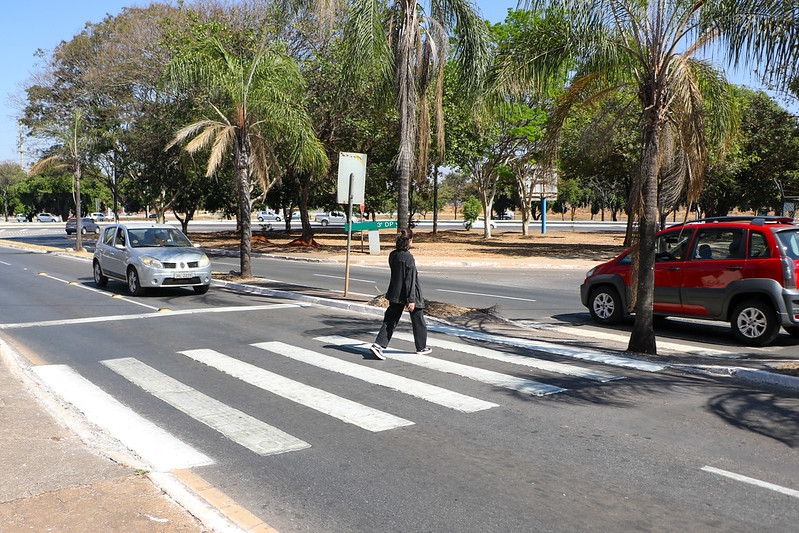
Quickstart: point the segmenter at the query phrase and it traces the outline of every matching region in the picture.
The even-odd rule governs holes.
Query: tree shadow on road
[[[754,432],[783,443],[792,448],[796,448],[799,443],[799,404],[795,396],[791,397],[783,396],[767,391],[757,391],[746,389],[720,394],[711,399],[708,404],[709,410],[714,413],[734,427]]]

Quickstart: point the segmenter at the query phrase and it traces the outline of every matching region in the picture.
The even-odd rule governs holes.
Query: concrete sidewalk
[[[3,474],[0,478],[0,530],[6,533],[51,531],[56,532],[140,532],[144,533],[201,532],[210,530],[157,487],[145,474],[120,457],[115,460],[98,451],[107,446],[102,435],[93,435],[95,442],[87,443],[74,431],[65,426],[62,416],[69,417],[69,413],[35,383],[24,370],[25,362],[13,348],[0,341],[0,452]]]

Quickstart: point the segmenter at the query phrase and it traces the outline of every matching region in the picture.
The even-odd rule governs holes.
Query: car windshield
[[[143,229],[129,229],[128,232],[131,244],[135,248],[164,246],[165,247],[191,247],[192,244],[184,234],[175,228],[145,228]]]
[[[776,235],[785,254],[793,260],[799,260],[799,231],[793,230],[783,231],[776,233]]]

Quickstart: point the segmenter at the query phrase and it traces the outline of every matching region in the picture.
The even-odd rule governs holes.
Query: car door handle
[[[679,271],[680,269],[680,267],[675,266],[673,267],[669,267],[665,268],[665,270],[670,271]]]
[[[727,269],[725,270],[741,270],[744,268],[741,266],[730,266],[725,268]]]

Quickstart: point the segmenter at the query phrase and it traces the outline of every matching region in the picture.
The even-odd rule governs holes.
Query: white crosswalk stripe
[[[573,376],[600,382],[606,382],[625,378],[623,376],[563,363],[544,360],[529,356],[515,355],[477,346],[468,345],[447,340],[428,338],[428,346],[441,348],[452,351],[456,351],[494,360],[516,364],[560,374]],[[413,341],[412,333],[396,332],[392,337],[408,341]]]
[[[447,407],[464,412],[473,412],[499,406],[497,404],[468,396],[439,387],[392,374],[388,372],[345,361],[320,353],[279,342],[254,343],[253,346],[299,361],[385,387]]]
[[[387,348],[383,352],[387,358],[391,357],[404,362],[447,373],[453,374],[484,383],[536,396],[542,396],[562,392],[566,390],[560,387],[496,372],[436,358]],[[347,346],[357,348],[364,352],[369,350],[370,343],[365,343],[359,340],[338,336],[328,336],[324,337],[317,337],[316,340],[340,346]]]
[[[210,366],[250,384],[351,424],[376,432],[412,425],[411,421],[371,408],[330,393],[281,376],[209,349],[199,349],[179,352],[192,359]]]
[[[146,391],[226,436],[230,439],[258,454],[264,456],[310,448],[309,444],[204,394],[172,378],[133,358],[102,360],[104,365]]]
[[[80,375],[73,368],[63,365],[44,365],[33,367],[33,371],[56,393],[83,413],[87,420],[102,428],[128,448],[134,451],[156,471],[167,472],[172,470],[214,464],[210,458],[139,415],[119,402],[113,397]]]
[[[605,352],[581,348],[575,348],[565,345],[549,342],[490,334],[478,331],[438,324],[430,324],[429,330],[455,336],[520,347],[573,358],[587,360],[595,362],[649,372],[657,372],[665,369],[666,365],[615,355]]]

